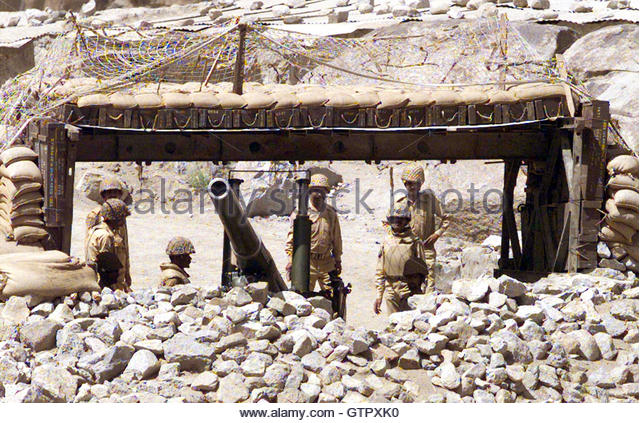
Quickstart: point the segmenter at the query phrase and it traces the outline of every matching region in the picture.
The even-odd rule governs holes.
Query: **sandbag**
[[[603,226],[600,231],[599,236],[600,239],[606,242],[618,242],[624,244],[628,244],[629,242],[623,235],[617,232],[608,226]]]
[[[4,262],[0,265],[0,296],[4,298],[29,295],[35,296],[45,299],[51,299],[66,296],[73,293],[100,291],[95,272],[90,268],[79,263],[70,261],[66,263],[43,263],[31,261],[19,261],[10,263]]]
[[[234,93],[217,93],[216,95],[220,103],[220,107],[224,109],[238,109],[242,108],[246,106],[246,102],[242,96]]]
[[[551,97],[565,97],[565,90],[563,86],[559,84],[527,84],[517,85],[509,90],[520,100],[532,100]]]
[[[43,251],[44,248],[40,245],[18,245],[14,240],[8,240],[4,238],[0,238],[0,261],[6,256],[16,253],[25,253],[30,256],[33,256],[33,254]]]
[[[626,174],[638,177],[639,168],[638,163],[638,158],[630,155],[620,155],[611,160],[607,165],[607,170],[610,176],[621,174]]]
[[[424,107],[431,106],[435,101],[432,91],[421,90],[408,94],[408,98],[409,100],[406,106],[409,107]]]
[[[607,184],[607,188],[612,190],[614,193],[618,190],[623,189],[628,189],[637,192],[639,186],[638,179],[628,174],[617,174],[611,178]]]
[[[6,168],[5,165],[0,163],[0,177],[5,178],[9,178],[8,173]]]
[[[177,92],[170,92],[168,93],[164,93],[161,97],[163,106],[173,108],[188,108],[192,107],[193,103],[190,94],[183,93]]]
[[[12,202],[12,210],[14,210],[21,206],[28,204],[35,204],[40,205],[43,203],[44,199],[41,193],[36,191],[34,191],[19,196],[14,198]]]
[[[11,227],[16,228],[22,226],[44,227],[44,222],[41,216],[35,216],[25,215],[27,216],[22,216],[12,219],[8,222]]]
[[[622,245],[623,249],[627,252],[627,254],[635,260],[638,261],[639,259],[639,252],[638,233],[636,233],[633,238],[631,244],[627,245]]]
[[[42,175],[38,167],[34,162],[27,160],[19,161],[6,166],[8,178],[15,182],[27,181],[34,182],[42,183]]]
[[[621,235],[625,238],[627,242],[631,242],[634,235],[638,232],[637,229],[620,222],[614,221],[606,217],[605,220],[607,223],[607,225],[617,233]]]
[[[243,94],[242,97],[246,103],[245,108],[249,110],[263,109],[267,109],[274,105],[277,102],[273,96],[263,93],[253,92]]]
[[[13,227],[5,220],[4,219],[0,219],[0,233],[2,233],[2,235],[6,237],[6,236],[13,237]]]
[[[275,109],[288,109],[297,107],[300,105],[300,101],[296,95],[291,93],[285,92],[279,92],[272,94],[276,101],[276,103],[272,106],[274,110]]]
[[[513,93],[507,91],[501,90],[497,90],[495,91],[491,91],[487,93],[489,99],[488,104],[492,105],[495,104],[505,104],[516,103],[518,100]]]
[[[32,252],[20,252],[4,254],[0,255],[0,267],[3,263],[24,262],[56,263],[65,263],[69,262],[69,255],[59,250],[49,250],[47,251],[43,251],[36,254]]]
[[[190,100],[195,108],[216,108],[220,107],[220,101],[214,92],[195,92],[190,94]]]
[[[460,105],[464,103],[463,99],[459,93],[453,90],[433,90],[432,95],[433,100],[436,105],[445,106],[453,106]]]
[[[21,146],[13,147],[7,149],[0,154],[0,160],[6,167],[13,163],[24,160],[36,161],[38,158],[38,154],[31,149],[27,147]]]
[[[151,109],[158,108],[162,107],[162,97],[157,94],[145,93],[143,94],[138,94],[134,96],[135,101],[140,109]]]
[[[137,107],[138,105],[134,96],[134,95],[119,93],[115,93],[109,96],[109,101],[112,107],[119,109],[132,109]]]
[[[48,232],[45,229],[31,226],[21,226],[14,228],[13,237],[18,244],[30,244],[40,242],[49,236]]]
[[[605,204],[605,208],[607,212],[606,220],[611,221],[618,222],[624,224],[633,228],[637,231],[638,230],[639,220],[638,212],[629,209],[623,208],[618,208],[615,203],[614,199],[608,199]]]
[[[362,108],[369,108],[376,107],[380,104],[380,100],[378,94],[373,91],[363,91],[359,92],[354,92],[352,95],[354,99],[358,104]],[[410,99],[409,105],[411,105],[411,101]]]
[[[36,216],[43,215],[44,213],[42,208],[32,204],[28,204],[17,208],[9,213],[9,218],[12,220],[22,216]]]
[[[639,208],[639,193],[631,190],[623,189],[616,192],[614,198],[615,203],[617,207],[619,207],[631,209],[637,212]]]
[[[0,185],[0,197],[4,197],[3,196],[12,201],[17,197],[32,192],[40,192],[42,188],[42,184],[38,182],[25,181],[19,182],[14,182],[7,178],[3,178],[2,182]]]
[[[409,95],[405,93],[395,90],[382,90],[378,92],[378,96],[380,100],[380,104],[376,107],[380,109],[395,108],[400,108],[404,107],[408,104],[409,100]]]
[[[345,92],[331,91],[329,97],[329,101],[324,105],[336,108],[347,109],[356,108],[359,106],[357,102],[351,94]]]
[[[80,97],[79,97],[77,101],[77,106],[81,108],[84,107],[90,107],[107,106],[111,104],[110,101],[109,96],[104,94],[92,94]]]
[[[485,104],[489,102],[489,97],[486,92],[480,90],[476,88],[466,88],[458,92],[462,100],[463,104],[470,105],[474,105]]]
[[[327,92],[323,89],[316,88],[302,91],[296,94],[296,98],[299,102],[300,106],[305,107],[317,107],[322,106],[329,101],[329,96]]]

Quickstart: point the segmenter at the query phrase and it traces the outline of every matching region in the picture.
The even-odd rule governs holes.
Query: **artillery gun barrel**
[[[228,238],[235,256],[237,266],[244,274],[253,276],[258,280],[263,280],[269,282],[269,288],[273,293],[288,289],[282,278],[270,253],[264,245],[249,222],[247,216],[236,195],[224,179],[216,178],[209,183],[209,193]]]

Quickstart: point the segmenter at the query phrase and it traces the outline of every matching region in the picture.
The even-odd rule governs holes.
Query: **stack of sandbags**
[[[607,185],[607,199],[605,204],[606,214],[599,236],[602,242],[598,247],[601,267],[608,267],[623,271],[632,271],[638,274],[638,213],[639,209],[638,178],[639,167],[637,158],[630,155],[622,155],[614,158],[607,165],[609,179]]]
[[[42,186],[42,175],[36,163],[38,155],[28,147],[20,146],[7,149],[0,154],[0,231],[8,240],[15,240],[18,245],[38,245],[49,236],[44,228],[43,211],[42,207],[44,202]]]
[[[5,299],[11,296],[31,296],[43,299],[51,299],[65,296],[74,293],[100,290],[95,272],[75,258],[69,256],[61,251],[46,251],[6,254],[0,255],[0,299]]]

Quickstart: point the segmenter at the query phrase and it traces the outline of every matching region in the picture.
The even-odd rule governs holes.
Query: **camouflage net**
[[[481,26],[461,23],[437,34],[417,32],[401,36],[375,36],[356,39],[307,35],[261,25],[249,26],[246,31],[244,59],[244,81],[262,83],[295,83],[329,85],[383,85],[412,88],[422,87],[531,82],[535,81],[556,82],[561,80],[554,61],[541,58],[506,20],[497,18],[485,20]],[[240,41],[238,26],[217,27],[209,26],[195,32],[156,29],[138,30],[127,28],[92,29],[73,22],[75,28],[54,40],[33,69],[6,82],[0,91],[0,131],[3,147],[15,141],[32,119],[47,117],[53,109],[75,97],[88,94],[135,90],[143,86],[191,82],[199,83],[200,89],[207,84],[233,81],[235,63]],[[73,97],[62,95],[55,88],[74,78]],[[579,94],[588,95],[577,80],[566,80]],[[83,84],[90,77],[91,83]]]

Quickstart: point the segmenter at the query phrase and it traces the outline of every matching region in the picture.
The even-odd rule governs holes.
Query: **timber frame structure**
[[[39,165],[43,175],[45,225],[51,236],[50,248],[70,252],[75,166],[76,162],[151,161],[263,161],[362,160],[366,162],[428,160],[498,160],[504,162],[504,181],[501,256],[496,274],[507,274],[522,280],[533,280],[551,272],[587,270],[597,267],[597,245],[604,191],[603,184],[607,154],[607,133],[610,104],[600,101],[574,103],[569,87],[521,101],[489,102],[474,104],[433,102],[411,106],[405,103],[396,107],[382,108],[376,106],[339,108],[327,105],[259,108],[137,107],[122,110],[107,104],[62,104],[50,118],[29,122],[23,142],[39,154]],[[245,27],[239,26],[241,43],[237,53],[233,82],[233,94],[243,94],[243,42]],[[526,202],[515,209],[513,196],[518,174],[523,168],[526,174]],[[516,213],[520,214],[521,237],[517,229]]]

